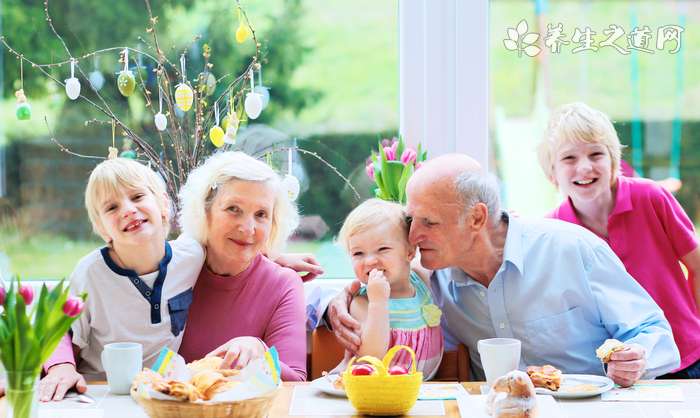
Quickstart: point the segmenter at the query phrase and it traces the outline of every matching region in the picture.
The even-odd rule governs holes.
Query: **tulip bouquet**
[[[76,297],[69,296],[69,290],[62,280],[57,286],[49,290],[46,285],[42,286],[38,299],[33,303],[35,296],[32,286],[21,283],[19,279],[14,279],[7,290],[0,286],[0,302],[4,308],[0,316],[0,358],[7,372],[7,393],[10,409],[8,417],[19,418],[30,418],[36,414],[35,401],[35,384],[41,370],[42,365],[56,348],[61,338],[68,332],[72,323],[82,311],[86,294]]]
[[[427,151],[422,151],[419,143],[417,149],[406,147],[402,138],[390,140],[384,140],[378,144],[378,152],[373,152],[365,168],[368,177],[376,183],[375,194],[379,199],[398,202],[402,204],[406,203],[405,189],[408,180],[414,172],[427,157]]]

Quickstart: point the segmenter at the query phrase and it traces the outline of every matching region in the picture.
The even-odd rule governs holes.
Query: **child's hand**
[[[367,285],[367,294],[369,302],[377,302],[388,301],[390,294],[390,286],[382,270],[373,269],[370,273]]]
[[[57,401],[63,399],[68,390],[75,387],[78,393],[84,393],[87,389],[86,382],[82,375],[77,372],[74,364],[65,363],[52,366],[48,371],[47,375],[40,381],[39,388],[39,399],[43,402],[47,402],[52,400]]]

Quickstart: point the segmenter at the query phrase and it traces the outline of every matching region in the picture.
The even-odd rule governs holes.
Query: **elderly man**
[[[492,176],[482,173],[478,163],[465,155],[446,155],[431,160],[413,175],[407,187],[408,205],[407,210],[412,219],[409,240],[419,247],[423,267],[434,270],[431,280],[435,299],[443,313],[442,326],[449,340],[465,344],[469,349],[475,377],[482,380],[484,376],[477,349],[477,340],[495,337],[518,338],[522,343],[522,366],[552,364],[567,373],[602,374],[603,370],[594,350],[610,337],[625,342],[625,349],[613,354],[606,373],[618,384],[628,387],[641,378],[652,378],[678,368],[680,360],[669,325],[659,307],[626,271],[618,258],[602,240],[583,228],[555,220],[528,220],[510,217],[500,209],[497,184]],[[328,315],[338,338],[351,352],[359,345],[359,326],[347,313],[348,294],[359,285],[355,283],[330,302]]]

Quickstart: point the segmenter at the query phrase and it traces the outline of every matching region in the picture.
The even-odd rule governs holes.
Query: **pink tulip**
[[[392,147],[384,147],[384,150],[386,157],[387,160],[390,161],[395,159],[395,152]]]
[[[417,155],[416,151],[410,148],[406,148],[402,154],[400,158],[400,161],[405,165],[411,164],[415,162],[416,160]]]
[[[28,285],[21,285],[18,292],[22,297],[24,300],[26,305],[30,305],[32,303],[34,296],[34,292],[32,287]]]
[[[370,163],[366,165],[366,173],[369,178],[374,181],[374,164],[370,162]]]
[[[415,165],[415,170],[417,170],[422,166],[422,162],[417,162]]]
[[[391,147],[391,146],[395,141],[396,143],[396,137],[389,139],[388,138],[382,139],[381,144],[382,147]]]
[[[6,290],[4,287],[0,287],[0,305],[4,305],[5,300],[6,296]]]
[[[81,313],[84,305],[83,301],[81,299],[74,297],[70,297],[64,304],[62,309],[65,314],[70,317],[74,317]]]

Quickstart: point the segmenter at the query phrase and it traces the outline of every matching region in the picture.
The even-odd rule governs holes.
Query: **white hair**
[[[495,176],[489,173],[468,171],[460,173],[455,180],[454,185],[458,196],[464,205],[463,209],[465,213],[478,203],[483,203],[487,208],[489,218],[494,226],[500,221],[500,206],[499,187],[498,182]]]
[[[183,232],[196,240],[203,245],[207,245],[208,237],[207,215],[217,194],[218,188],[232,180],[239,180],[260,182],[272,187],[275,197],[272,215],[272,225],[269,238],[265,249],[268,255],[277,255],[283,248],[288,238],[297,226],[299,219],[297,209],[290,199],[288,193],[279,176],[270,166],[242,152],[225,151],[215,153],[190,173],[185,184],[180,191],[180,197],[181,209],[179,215],[179,223]]]

